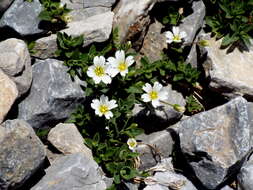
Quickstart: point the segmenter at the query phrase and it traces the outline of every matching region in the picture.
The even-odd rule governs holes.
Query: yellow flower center
[[[179,35],[174,35],[173,40],[174,41],[180,41],[181,39]]]
[[[158,98],[158,93],[154,91],[152,91],[149,93],[151,100],[154,100]]]
[[[100,66],[97,66],[94,71],[97,76],[99,76],[99,77],[104,75],[105,73],[104,68]]]
[[[109,111],[108,106],[104,105],[100,105],[99,110],[102,114],[104,114]]]
[[[118,67],[119,71],[125,71],[127,68],[127,66],[125,62],[121,62]]]
[[[136,146],[136,142],[132,141],[131,142],[130,141],[128,145],[133,148]]]

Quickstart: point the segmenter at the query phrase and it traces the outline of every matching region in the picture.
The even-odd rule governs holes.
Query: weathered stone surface
[[[253,190],[253,156],[251,156],[248,161],[244,164],[240,171],[240,172],[238,176],[239,187],[241,187],[238,189],[245,190]]]
[[[72,81],[68,73],[67,74],[68,69],[62,62],[52,59],[45,60],[37,60],[33,67],[33,81],[29,95],[19,104],[19,110],[18,117],[23,119],[27,121],[33,128],[38,128],[51,126],[56,122],[66,119],[85,98],[84,92],[79,85]]]
[[[209,46],[204,48],[207,52],[208,59],[206,61],[204,65],[206,75],[210,77],[211,82],[210,83],[210,87],[214,90],[223,94],[231,97],[235,96],[239,94],[244,95],[251,98],[253,97],[253,61],[252,63],[253,57],[253,48],[249,50],[249,52],[244,51],[242,54],[237,48],[232,52],[228,54],[226,49],[220,50],[221,40],[217,41],[213,38],[209,38],[208,42]],[[208,36],[204,36],[205,39],[208,39]]]
[[[156,21],[156,22],[150,25],[147,33],[144,39],[142,49],[141,47],[140,53],[147,56],[151,62],[161,59],[162,57],[161,55],[163,51],[163,49],[167,48],[166,38],[164,34],[161,34],[161,30],[162,30],[163,26],[162,24]]]
[[[67,33],[68,35],[75,36],[83,35],[85,37],[84,46],[86,46],[94,42],[103,42],[109,39],[110,33],[111,35],[113,16],[114,14],[111,12],[105,12],[107,13],[100,14],[93,16],[86,18],[88,19],[78,20],[81,19],[76,17],[77,20],[72,22],[68,23],[68,28],[65,29],[61,31]],[[54,34],[51,35],[40,39],[36,41],[36,44],[34,50],[38,52],[33,56],[38,57],[44,59],[49,57],[53,57],[55,52],[57,48],[57,44],[56,42],[57,36]]]
[[[90,159],[86,157],[81,153],[77,153],[75,154],[67,155],[57,160],[46,170],[46,174],[39,183],[34,186],[31,190],[69,190],[73,189],[78,190],[106,190],[106,185],[103,179],[102,172],[95,161]]]
[[[140,165],[139,169],[141,170],[145,170],[154,166],[163,158],[168,158],[172,153],[174,142],[169,132],[165,130],[157,132],[155,132],[148,135],[143,134],[136,137],[136,139],[141,141],[141,143],[137,146],[136,150],[140,155]]]
[[[15,101],[18,95],[18,91],[16,86],[14,82],[0,69],[0,123],[2,123],[5,117],[11,108],[11,107]]]
[[[42,9],[42,7],[39,1],[40,0],[33,0],[33,2],[29,2],[21,0],[15,0],[7,11],[5,12],[0,21],[0,28],[4,27],[8,27],[11,28],[17,32],[21,35],[33,35],[38,34],[43,32],[43,30],[39,29],[39,24],[40,20],[38,16]]]
[[[228,186],[226,186],[221,189],[222,190],[234,190]]]
[[[251,112],[246,100],[241,97],[237,97],[226,104],[196,115],[188,119],[181,121],[172,127],[178,132],[180,139],[180,144],[182,151],[186,157],[190,156],[192,158],[188,162],[192,167],[196,175],[206,188],[210,189],[214,189],[225,180],[227,176],[230,176],[238,172],[245,157],[249,152],[249,151],[252,146],[252,136],[250,135],[252,132],[252,109]]]
[[[171,189],[190,190],[197,190],[193,185],[187,178],[180,174],[176,174],[174,170],[173,166],[171,162],[171,158],[166,158],[168,159],[163,159],[161,163],[160,163],[155,167],[150,170],[155,172],[154,176],[148,177],[143,181],[147,184],[147,187],[144,188],[144,190],[164,190]]]
[[[114,10],[115,14],[113,26],[114,28],[118,27],[119,31],[119,37],[121,42],[125,41],[125,40],[133,38],[136,35],[143,36],[142,32],[143,33],[145,33],[146,28],[148,24],[150,21],[148,14],[149,11],[151,10],[155,3],[155,1],[151,0],[138,0],[134,1],[124,0],[119,1],[119,2]]]
[[[153,110],[151,110],[147,108],[145,108],[140,105],[135,105],[134,109],[133,110],[133,114],[137,119],[138,120],[142,122],[147,121],[144,123],[146,123],[151,126],[151,125],[158,126],[159,124],[163,125],[166,124],[166,125],[170,124],[170,123],[180,119],[183,114],[174,110],[171,106],[167,105],[168,104],[161,103],[162,106],[159,107]],[[185,106],[186,104],[185,100],[182,95],[182,94],[172,89],[171,85],[169,85],[165,87],[168,93],[168,98],[164,101],[173,104],[177,104],[181,106]]]
[[[43,144],[37,136],[32,128],[29,124],[22,120],[9,120],[0,125],[0,189],[3,190],[11,189],[15,189],[21,185],[40,167],[44,160],[46,153]]]
[[[47,158],[51,165],[52,165],[53,162],[58,159],[64,156],[63,154],[59,153],[52,152],[47,146],[45,146],[46,150],[46,152]]]
[[[182,23],[179,25],[180,31],[185,31],[187,35],[187,37],[183,40],[185,40],[184,44],[191,44],[195,38],[198,31],[199,31],[203,24],[205,15],[205,6],[202,0],[198,0],[200,1],[194,1],[192,5],[193,13],[182,20]]]
[[[31,60],[30,55],[25,42],[17,39],[12,38],[4,41],[0,43],[0,67],[16,84],[19,92],[19,96],[20,96],[24,94],[28,91],[31,85],[32,81],[32,73]]]
[[[101,7],[107,8],[111,8],[115,2],[117,0],[94,0],[96,1],[92,0],[63,0],[60,2],[65,3],[66,3],[68,8],[75,10],[79,9],[83,9],[84,10],[88,8],[103,8]]]
[[[61,152],[66,155],[67,154],[71,154],[81,152],[85,154],[85,156],[91,159],[93,158],[92,155],[92,153],[90,149],[84,145],[84,141],[83,138],[79,132],[77,128],[74,124],[66,124],[60,123],[50,130],[49,134],[48,135],[48,141]]]
[[[0,13],[3,13],[6,9],[7,11],[7,9],[11,4],[13,1],[14,0],[1,0],[0,3]]]

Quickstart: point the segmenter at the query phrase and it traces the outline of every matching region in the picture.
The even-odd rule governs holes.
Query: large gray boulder
[[[0,43],[0,69],[1,69],[16,83],[19,93],[19,97],[26,93],[30,88],[32,81],[32,73],[31,60],[29,52],[27,46],[25,42],[21,40],[13,38],[4,41]]]
[[[211,89],[224,95],[229,97],[233,97],[238,95],[242,95],[246,97],[253,98],[253,61],[253,50],[252,46],[248,52],[246,51],[242,52],[236,48],[231,53],[227,53],[227,49],[220,49],[221,40],[216,41],[214,38],[210,38],[208,34],[202,36],[202,39],[208,40],[209,46],[204,48],[207,53],[207,59],[204,65],[205,72],[207,77],[211,80],[209,85]]]
[[[68,73],[67,74],[68,68],[62,64],[64,63],[57,60],[51,59],[45,60],[37,60],[33,67],[33,81],[29,95],[18,105],[18,117],[23,119],[27,121],[32,127],[37,128],[46,127],[54,125],[55,123],[63,120],[70,116],[71,113],[75,110],[77,106],[84,101],[85,97],[84,93],[80,86],[76,83],[72,81]]]
[[[60,31],[72,36],[78,36],[83,35],[85,40],[84,41],[84,46],[87,46],[94,42],[103,42],[109,39],[111,32],[112,28],[113,16],[114,16],[113,12],[109,11],[107,11],[107,12],[88,17],[83,17],[78,13],[74,20],[72,22],[68,23],[67,28]],[[44,59],[51,57],[54,57],[55,52],[57,49],[57,44],[56,40],[57,38],[56,34],[52,34],[52,35],[42,38],[38,39],[34,48],[36,52],[33,56],[38,57]]]
[[[106,190],[106,184],[103,179],[104,177],[101,170],[95,161],[90,159],[86,157],[81,153],[77,153],[62,157],[57,160],[46,170],[46,174],[39,183],[34,186],[31,190],[88,190],[86,189],[93,190]]]
[[[22,36],[39,34],[43,32],[43,30],[39,29],[39,26],[40,20],[38,16],[42,9],[42,5],[40,4],[39,0],[33,0],[32,2],[28,2],[23,0],[15,0],[11,5],[9,9],[4,13],[0,21],[0,28],[6,27],[10,28],[14,30]]]
[[[2,123],[4,119],[14,103],[18,96],[18,91],[15,83],[0,69],[0,123]]]
[[[246,163],[245,161],[245,163],[241,169],[239,175],[238,174],[238,179],[240,190],[253,190],[253,157],[252,155]]]
[[[237,97],[226,104],[205,112],[200,113],[178,123],[172,127],[179,135],[181,149],[191,167],[192,167],[197,177],[207,189],[215,189],[228,178],[239,171],[242,163],[252,147],[252,116],[252,108],[245,99],[241,97]]]
[[[29,124],[22,120],[8,120],[0,126],[0,189],[3,190],[11,189],[15,189],[22,185],[25,181],[31,177],[36,170],[40,168],[44,160],[46,155],[44,146],[40,140],[36,135],[33,129]]]

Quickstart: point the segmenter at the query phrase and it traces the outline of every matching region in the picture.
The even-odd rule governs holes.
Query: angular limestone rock
[[[252,147],[252,126],[253,128],[252,119],[252,109],[244,98],[238,97],[223,105],[208,111],[200,113],[178,123],[171,128],[178,132],[180,139],[180,144],[183,154],[188,158],[188,162],[193,169],[197,177],[207,189],[214,189],[223,182],[230,176],[231,176],[239,171],[242,163]]]
[[[27,121],[31,126],[35,128],[50,127],[56,123],[65,119],[75,110],[77,106],[85,100],[85,96],[84,92],[79,85],[71,80],[70,76],[67,72],[68,68],[60,61],[52,59],[48,59],[46,60],[37,60],[33,67],[33,81],[29,95],[19,104],[19,110],[18,117],[23,119]]]
[[[61,152],[66,155],[67,154],[71,154],[80,152],[84,153],[85,156],[92,159],[92,153],[90,149],[84,145],[84,140],[77,128],[74,124],[66,124],[60,123],[50,130],[49,134],[48,135],[48,141]]]
[[[21,40],[13,38],[4,41],[0,43],[0,69],[1,69],[16,83],[19,93],[19,97],[26,93],[30,88],[32,81],[32,73],[31,60],[29,52],[27,46],[25,42]]]
[[[16,119],[17,120],[8,120],[3,123],[0,127],[0,189],[3,190],[11,189],[15,189],[22,185],[37,169],[39,169],[45,158],[46,154],[45,149],[43,144],[40,140],[36,135],[32,127],[27,123],[25,121]]]
[[[5,117],[11,108],[11,107],[15,101],[18,96],[18,91],[16,86],[14,82],[0,69],[0,123],[2,123]]]

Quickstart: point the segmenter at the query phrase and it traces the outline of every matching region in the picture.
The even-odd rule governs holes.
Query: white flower
[[[97,84],[101,82],[101,81],[107,84],[111,83],[111,78],[108,73],[109,73],[109,66],[107,65],[106,64],[105,58],[102,56],[95,56],[93,60],[94,65],[93,65],[88,68],[87,75],[93,79],[96,85]]]
[[[179,31],[179,27],[174,27],[173,25],[172,32],[171,31],[167,31],[165,34],[166,38],[167,38],[166,42],[169,43],[173,43],[171,42],[179,43],[183,41],[181,40],[187,36],[186,32],[182,31]]]
[[[109,118],[113,117],[113,113],[110,110],[117,107],[119,105],[117,105],[115,100],[111,100],[109,101],[107,96],[102,95],[100,98],[101,99],[96,99],[92,100],[91,107],[95,110],[95,114],[100,116],[100,117],[104,115],[106,118],[107,119],[111,119]]]
[[[133,138],[129,138],[127,141],[127,143],[129,147],[130,150],[134,150],[135,149],[137,145],[137,141]]]
[[[144,102],[151,102],[154,108],[160,106],[160,100],[166,100],[167,98],[168,92],[164,90],[164,88],[159,82],[155,82],[153,87],[148,83],[145,84],[142,89],[146,92],[146,93],[141,96]]]
[[[110,75],[113,77],[117,75],[119,73],[122,75],[120,76],[125,76],[128,72],[128,67],[132,65],[134,63],[134,59],[133,56],[129,56],[125,58],[125,52],[122,50],[120,50],[115,53],[115,57],[109,57],[108,60],[108,64],[109,64],[111,68],[110,71]]]

